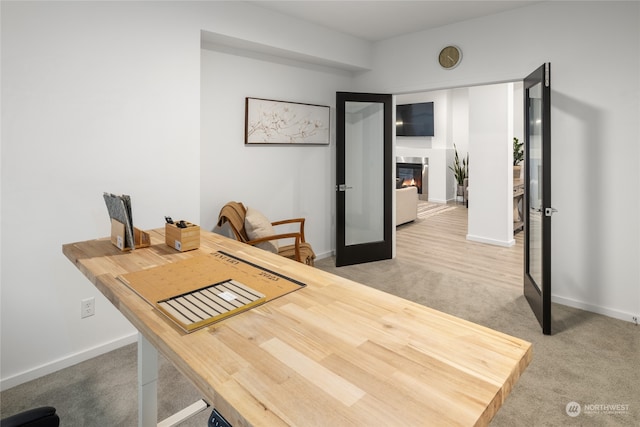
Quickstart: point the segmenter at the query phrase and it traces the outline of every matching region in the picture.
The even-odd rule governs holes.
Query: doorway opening
[[[426,200],[436,203],[449,203],[463,200],[457,196],[457,185],[451,168],[456,148],[461,159],[469,153],[469,204],[473,204],[473,192],[476,191],[476,201],[480,204],[497,194],[487,194],[479,185],[495,186],[499,185],[503,186],[508,174],[513,174],[512,165],[512,140],[515,136],[522,142],[524,133],[523,112],[523,96],[522,81],[445,89],[396,95],[396,104],[434,102],[435,136],[419,137],[395,137],[396,158],[411,158],[422,157],[429,158],[427,194]],[[505,208],[499,220],[513,222],[513,206],[511,202],[510,212]],[[494,240],[508,244],[505,236],[500,236]],[[502,194],[496,195],[503,198],[509,196],[502,187]],[[483,135],[491,134],[488,138]],[[509,193],[513,192],[511,187]]]
[[[517,205],[513,200],[514,186],[522,176],[514,177],[513,172],[512,142],[514,137],[524,141],[523,81],[461,87],[396,95],[396,104],[434,102],[435,136],[427,137],[395,137],[396,157],[429,157],[427,201],[431,203],[450,204],[466,210],[466,200],[457,195],[457,183],[451,169],[456,149],[461,158],[469,154],[468,205],[468,216],[464,226],[467,240],[507,247],[519,244],[516,238],[522,227],[513,227],[519,218]],[[487,216],[477,215],[478,210],[484,210],[497,198],[501,205],[494,207],[501,212]],[[489,227],[500,230],[495,236],[484,233]],[[485,139],[487,134],[498,135],[494,140]],[[491,128],[497,121],[498,131]]]

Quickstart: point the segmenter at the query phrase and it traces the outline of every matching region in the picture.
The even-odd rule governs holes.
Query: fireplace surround
[[[397,181],[396,188],[401,188],[411,186],[417,187],[418,191],[418,199],[428,201],[428,163],[429,159],[425,157],[414,157],[398,156],[396,159],[396,179]]]

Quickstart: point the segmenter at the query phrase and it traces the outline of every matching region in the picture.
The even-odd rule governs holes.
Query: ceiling
[[[527,0],[469,1],[438,1],[434,0],[392,1],[333,1],[329,0],[319,1],[306,0],[292,1],[261,1],[248,1],[253,5],[265,8],[298,18],[369,41],[378,41],[410,33],[439,27],[454,23],[507,11],[539,2]]]

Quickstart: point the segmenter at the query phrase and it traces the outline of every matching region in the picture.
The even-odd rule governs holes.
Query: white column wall
[[[510,191],[512,183],[512,163],[510,159],[511,151],[512,125],[509,119],[511,115],[508,101],[510,85],[500,84],[469,88],[469,174],[472,178],[469,182],[469,206],[467,239],[502,246],[511,246],[515,243],[513,236],[512,194]]]

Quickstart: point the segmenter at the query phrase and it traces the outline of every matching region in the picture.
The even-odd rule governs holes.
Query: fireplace
[[[396,188],[400,188],[410,186],[416,186],[418,191],[418,196],[420,200],[428,200],[428,158],[420,157],[402,157],[398,156],[396,159]]]

